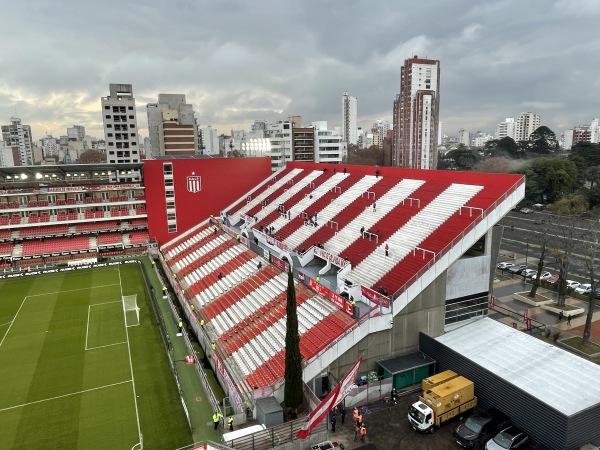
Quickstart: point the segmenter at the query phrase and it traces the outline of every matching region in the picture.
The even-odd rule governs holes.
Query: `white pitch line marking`
[[[0,409],[0,412],[6,411],[27,406],[41,403],[49,401],[67,397],[81,394],[98,390],[116,386],[119,385],[132,382],[131,380],[124,381],[98,387],[71,393],[49,398],[44,399],[35,401]]]

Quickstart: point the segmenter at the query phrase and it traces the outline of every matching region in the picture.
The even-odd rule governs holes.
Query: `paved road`
[[[512,211],[503,218],[499,223],[505,227],[501,246],[501,253],[506,254],[514,253],[519,259],[519,263],[525,263],[532,268],[536,265],[540,254],[540,242],[545,233],[548,237],[548,247],[560,246],[559,236],[563,235],[568,229],[568,224],[566,220],[546,212],[536,212],[532,214],[525,214]],[[571,260],[570,272],[568,278],[584,283],[588,282],[588,271],[586,267],[586,258],[590,248],[596,245],[594,234],[589,231],[592,224],[590,220],[580,219],[573,225],[573,236],[576,241]],[[558,264],[556,259],[547,252],[544,269],[554,273],[558,273]],[[546,224],[540,224],[541,220],[545,220]],[[598,258],[600,261],[600,246]]]

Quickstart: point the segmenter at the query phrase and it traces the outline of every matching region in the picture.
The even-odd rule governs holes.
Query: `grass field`
[[[167,359],[160,333],[156,325],[142,274],[137,264],[0,280],[0,449],[138,449],[141,435],[145,449],[175,449],[192,443],[192,438]],[[137,294],[137,304],[140,309],[140,321],[138,326],[135,313],[127,312],[127,325],[121,296]]]

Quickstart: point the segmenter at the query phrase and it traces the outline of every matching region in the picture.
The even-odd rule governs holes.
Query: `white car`
[[[580,283],[576,281],[570,280],[566,280],[566,285],[568,289],[572,289],[572,290],[577,288],[582,283]]]
[[[531,269],[526,269],[520,274],[526,278],[530,278],[536,275],[537,274],[537,270]]]
[[[542,281],[550,278],[552,275],[550,272],[546,271],[540,275],[540,281]],[[535,273],[532,277],[531,275],[531,279],[534,280],[537,278],[537,273]]]
[[[590,293],[591,291],[591,285],[589,284],[580,284],[575,290],[576,293],[582,295],[586,295]]]
[[[506,270],[513,266],[515,264],[508,262],[502,262],[497,265],[498,270],[499,269],[502,270]]]

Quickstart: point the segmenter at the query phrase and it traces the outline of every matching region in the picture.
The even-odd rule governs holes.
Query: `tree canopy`
[[[83,164],[89,164],[106,163],[106,155],[100,150],[91,149],[83,152],[79,155],[78,163]]]
[[[530,136],[527,150],[532,153],[541,154],[551,154],[559,151],[559,145],[555,133],[546,126],[539,126]]]
[[[526,198],[535,202],[553,202],[564,195],[573,193],[578,186],[577,167],[573,162],[566,159],[558,158],[537,158],[515,172],[526,175]]]

